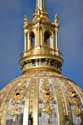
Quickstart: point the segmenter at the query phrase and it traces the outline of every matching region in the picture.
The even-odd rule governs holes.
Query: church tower
[[[83,125],[83,90],[77,86],[75,82],[64,76],[61,72],[62,65],[64,61],[61,53],[58,46],[58,42],[59,18],[57,14],[56,13],[54,19],[53,23],[51,23],[48,17],[48,13],[46,12],[45,5],[45,1],[43,0],[37,0],[35,1],[36,5],[36,8],[31,22],[30,23],[27,16],[24,17],[24,23],[23,27],[24,35],[24,49],[19,61],[21,66],[22,72],[22,73],[19,77],[7,84],[7,86],[2,89],[0,93],[0,125]]]

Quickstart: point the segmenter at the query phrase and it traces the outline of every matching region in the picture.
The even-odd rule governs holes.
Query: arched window
[[[30,33],[31,43],[31,47],[34,48],[35,44],[35,36],[33,32]]]
[[[49,31],[45,31],[44,36],[44,42],[45,46],[49,47],[50,43],[50,32]]]

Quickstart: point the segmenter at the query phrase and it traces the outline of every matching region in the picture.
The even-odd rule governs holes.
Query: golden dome
[[[1,92],[1,98],[0,100],[2,101],[0,110],[1,114],[0,115],[1,125],[56,125],[54,124],[61,125],[82,125],[83,121],[83,94],[81,89],[72,81],[65,77],[61,74],[55,72],[43,70],[34,70],[36,71],[31,71],[24,74],[15,80],[9,83]]]
[[[0,125],[83,125],[83,90],[78,87],[75,83],[61,74],[61,69],[63,62],[63,57],[58,47],[58,34],[59,26],[58,19],[59,21],[58,15],[56,15],[53,23],[49,22],[48,15],[45,9],[44,0],[36,0],[36,8],[35,12],[33,15],[32,23],[31,21],[30,23],[26,15],[24,18],[24,26],[23,24],[24,32],[24,51],[21,56],[20,59],[20,64],[23,72],[21,76],[20,76],[16,79],[12,81],[5,87],[1,90],[0,95]]]

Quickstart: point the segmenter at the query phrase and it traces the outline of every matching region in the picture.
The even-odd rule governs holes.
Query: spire
[[[37,8],[41,9],[45,9],[45,5],[44,0],[36,0],[36,10]]]

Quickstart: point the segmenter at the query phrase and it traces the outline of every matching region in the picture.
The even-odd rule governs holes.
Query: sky
[[[57,12],[59,16],[60,29],[59,30],[59,48],[62,53],[63,53],[64,59],[64,63],[62,69],[62,73],[69,78],[74,81],[82,88],[83,88],[83,0],[45,0],[46,9],[49,15],[49,19],[53,22],[54,20],[54,16]],[[31,21],[33,12],[34,12],[35,8],[35,0],[1,0],[0,3],[0,89],[1,89],[9,82],[17,77],[21,74],[21,71],[19,63],[19,57],[23,50],[23,21],[24,15],[27,15],[29,20],[30,21]]]

